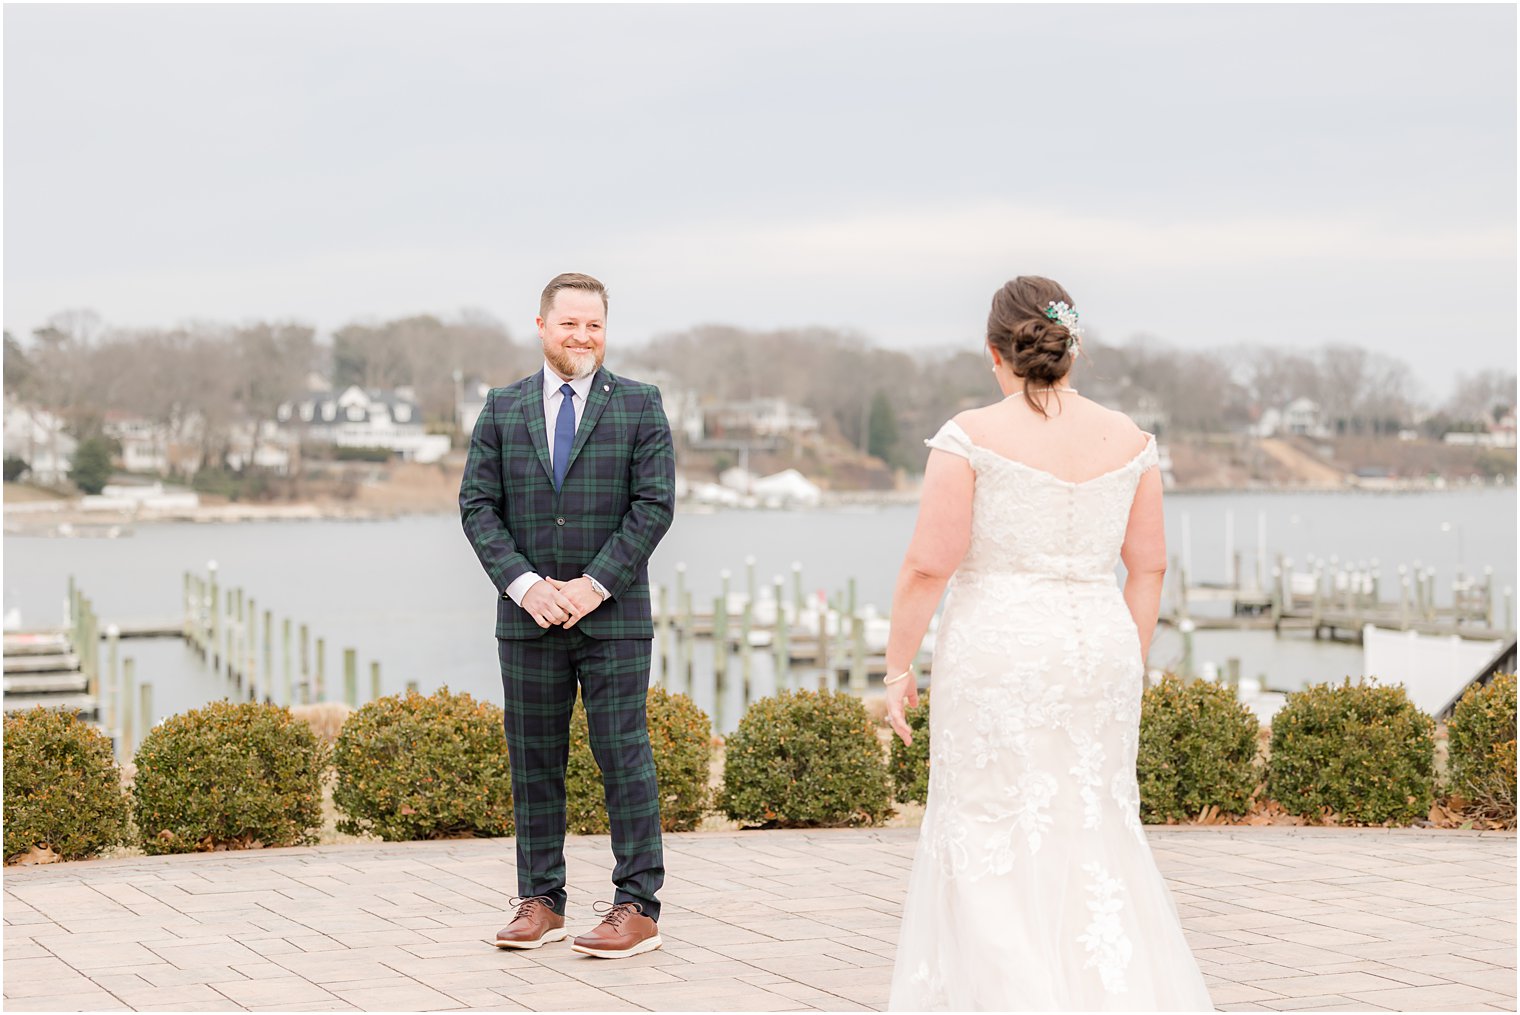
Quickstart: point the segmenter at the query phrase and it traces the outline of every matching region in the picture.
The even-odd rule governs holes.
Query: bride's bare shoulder
[[[998,430],[999,403],[963,410],[950,419],[976,443],[990,432]]]
[[[1138,454],[1152,435],[1145,431],[1128,416],[1120,410],[1103,407],[1109,418],[1110,431],[1116,441],[1133,447],[1134,452]]]

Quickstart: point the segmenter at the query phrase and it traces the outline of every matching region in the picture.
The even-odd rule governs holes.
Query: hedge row
[[[426,696],[414,692],[378,699],[348,716],[331,748],[286,707],[222,701],[166,719],[149,733],[138,750],[130,792],[106,736],[76,716],[40,707],[5,718],[4,851],[7,862],[38,848],[64,859],[84,859],[129,842],[152,854],[311,844],[323,826],[323,777],[331,768],[338,831],[390,841],[513,834],[510,770],[501,707],[444,689]],[[711,722],[688,698],[653,689],[649,692],[648,719],[666,831],[695,829],[710,806]],[[593,756],[583,708],[578,701],[572,716],[567,791],[569,830],[578,834],[609,831],[600,772]]]
[[[105,736],[75,717],[40,708],[5,718],[4,852],[9,861],[40,847],[66,859],[85,858],[130,840],[150,854],[313,843],[322,824],[322,778],[331,767],[339,831],[396,840],[513,833],[510,770],[500,707],[444,690],[381,698],[349,716],[331,747],[284,707],[223,701],[170,718],[153,729],[138,750],[129,794]],[[1223,686],[1168,678],[1144,692],[1137,764],[1143,818],[1149,822],[1184,820],[1210,809],[1241,815],[1261,789],[1291,814],[1363,824],[1407,824],[1427,814],[1436,791],[1434,722],[1411,704],[1401,689],[1354,684],[1318,685],[1292,694],[1274,719],[1267,759],[1261,759],[1257,719]],[[924,802],[928,788],[930,696],[907,715],[915,734],[911,748],[892,737],[890,752],[860,699],[846,693],[786,692],[754,703],[726,743],[722,782],[715,796],[708,789],[713,745],[709,719],[686,697],[651,688],[647,714],[666,831],[695,829],[711,805],[740,824],[765,827],[870,825],[890,817],[894,800]],[[1486,818],[1514,821],[1516,793],[1516,680],[1510,673],[1466,694],[1448,724],[1448,801]],[[584,711],[578,702],[572,715],[567,785],[567,826],[573,833],[605,833],[609,826]]]

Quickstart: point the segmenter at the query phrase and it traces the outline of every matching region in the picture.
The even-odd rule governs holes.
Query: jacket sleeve
[[[634,582],[672,522],[675,497],[675,464],[672,437],[658,389],[650,386],[637,428],[629,475],[630,505],[621,522],[585,569],[585,573],[597,580],[616,598],[622,595]]]
[[[471,438],[461,485],[459,499],[463,529],[484,569],[501,595],[516,578],[535,569],[519,550],[505,522],[505,493],[502,472],[500,428],[496,408],[497,392],[492,390],[478,418]]]

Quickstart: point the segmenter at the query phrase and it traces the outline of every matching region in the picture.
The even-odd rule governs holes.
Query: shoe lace
[[[548,909],[552,912],[552,899],[546,896],[536,897],[513,897],[509,904],[516,908],[516,913],[511,922],[533,917],[537,907],[541,906]]]
[[[635,902],[629,902],[614,904],[597,902],[592,905],[595,912],[604,913],[602,923],[617,928],[628,915],[636,913],[642,913],[642,904]],[[599,907],[608,907],[604,909]]]

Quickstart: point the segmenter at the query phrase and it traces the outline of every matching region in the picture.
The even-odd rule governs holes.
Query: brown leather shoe
[[[548,897],[541,896],[526,898],[513,898],[512,903],[516,908],[516,913],[509,925],[498,932],[495,939],[496,948],[533,949],[550,942],[562,940],[568,936],[564,917],[552,911],[552,901]]]
[[[600,911],[604,913],[602,922],[590,932],[575,938],[571,946],[573,951],[601,958],[616,958],[627,957],[660,948],[662,944],[656,921],[642,914],[641,904],[634,902],[612,905]],[[596,903],[596,907],[609,906],[605,903]]]

